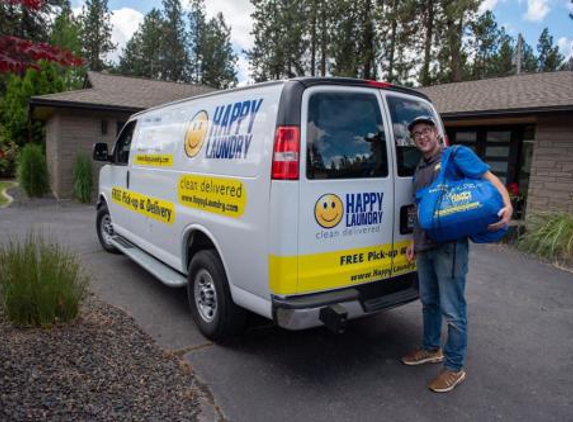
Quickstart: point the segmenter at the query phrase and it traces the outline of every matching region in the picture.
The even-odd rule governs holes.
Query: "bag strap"
[[[446,171],[448,167],[452,165],[455,155],[459,148],[459,145],[455,145],[453,146],[447,147],[443,150],[440,166],[440,172],[437,178],[436,177],[436,181],[441,183],[445,181],[446,175]]]

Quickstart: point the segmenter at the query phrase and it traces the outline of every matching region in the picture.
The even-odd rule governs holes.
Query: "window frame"
[[[133,141],[137,124],[137,120],[134,119],[129,121],[124,125],[116,139],[112,152],[112,159],[113,164],[123,166],[129,165],[131,154],[131,150],[133,145]],[[131,131],[130,146],[126,162],[118,160],[119,150],[120,146],[121,147],[124,135],[130,130]]]
[[[311,182],[332,182],[341,181],[348,182],[366,180],[385,180],[392,176],[392,152],[390,146],[390,134],[388,126],[387,117],[384,109],[384,105],[379,94],[379,90],[361,87],[333,86],[322,86],[320,87],[314,87],[306,90],[303,99],[303,106],[301,124],[304,128],[301,127],[301,147],[300,164],[302,168],[300,173],[304,180]],[[321,94],[342,95],[366,95],[371,96],[377,107],[378,117],[382,126],[382,131],[384,139],[386,162],[386,171],[384,176],[371,176],[371,175],[356,177],[336,177],[318,178],[309,176],[309,167],[308,163],[309,157],[308,151],[310,146],[308,128],[310,112],[310,103],[312,96]]]

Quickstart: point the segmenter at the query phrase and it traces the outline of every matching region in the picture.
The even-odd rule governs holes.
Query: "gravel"
[[[81,315],[72,323],[47,329],[31,328],[24,329],[11,326],[4,315],[0,314],[0,420],[21,421],[43,421],[82,420],[89,421],[128,420],[147,421],[168,420],[196,420],[200,412],[203,388],[195,379],[189,366],[177,357],[164,351],[156,345],[151,337],[141,330],[126,313],[90,295],[84,304]]]

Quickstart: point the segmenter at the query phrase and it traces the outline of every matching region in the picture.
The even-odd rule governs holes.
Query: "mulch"
[[[57,421],[70,420],[103,421],[131,420],[136,421],[184,421],[195,420],[200,412],[201,386],[195,379],[190,367],[177,357],[161,349],[124,311],[107,304],[90,294],[83,306],[80,316],[73,322],[48,328],[14,328],[0,310],[0,420],[19,421]]]

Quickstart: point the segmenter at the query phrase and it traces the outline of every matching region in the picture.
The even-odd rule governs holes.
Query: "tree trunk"
[[[426,86],[430,84],[430,77],[429,73],[431,57],[432,40],[433,36],[434,29],[434,19],[435,13],[434,0],[427,0],[426,3],[425,36],[424,59],[422,68],[420,81],[422,86]]]

